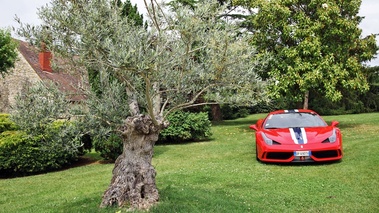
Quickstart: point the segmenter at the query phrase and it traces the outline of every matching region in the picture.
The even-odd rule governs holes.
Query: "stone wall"
[[[5,78],[0,77],[0,112],[9,113],[11,109],[11,106],[15,104],[15,98],[22,90],[22,89],[35,83],[42,80],[40,78],[34,70],[26,60],[20,52],[18,52],[18,60],[16,61],[15,68],[11,69],[11,74],[5,76]]]

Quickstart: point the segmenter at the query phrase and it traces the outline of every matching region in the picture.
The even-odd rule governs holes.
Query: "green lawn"
[[[265,164],[260,163],[255,160],[254,132],[247,127],[265,115],[261,114],[223,123],[213,127],[214,136],[211,141],[178,145],[160,145],[155,147],[155,155],[152,161],[157,170],[157,185],[160,191],[161,202],[150,212],[292,212],[379,212],[379,172],[379,113],[336,116],[325,116],[326,121],[338,120],[343,134],[344,146],[344,158],[340,163],[309,165],[287,165]],[[98,209],[102,194],[109,183],[111,176],[112,164],[92,164],[62,171],[28,177],[9,179],[0,179],[0,212],[119,212],[119,208]]]

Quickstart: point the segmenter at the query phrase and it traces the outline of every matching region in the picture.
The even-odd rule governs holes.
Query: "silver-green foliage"
[[[36,43],[43,40],[56,55],[74,58],[76,63],[103,73],[110,73],[122,82],[128,95],[128,102],[130,115],[135,115],[146,112],[153,118],[161,117],[174,110],[193,106],[196,100],[201,96],[205,97],[206,102],[218,103],[235,102],[240,103],[253,104],[265,97],[264,85],[256,74],[256,69],[260,63],[255,58],[255,50],[249,43],[250,35],[242,32],[231,22],[220,17],[228,8],[220,7],[217,1],[211,1],[199,2],[195,10],[188,7],[167,7],[155,4],[149,9],[150,25],[148,30],[133,24],[125,17],[120,16],[120,11],[107,0],[86,0],[68,1],[52,0],[49,6],[42,7],[39,11],[39,16],[43,22],[44,27],[34,27],[22,24],[18,34],[28,37],[32,41]]]
[[[85,116],[80,123],[86,131],[86,134],[91,135],[92,144],[95,149],[103,158],[115,160],[122,152],[123,146],[122,148],[121,133],[120,128],[123,124],[123,118],[127,117],[129,114],[128,102],[125,93],[125,89],[124,85],[115,80],[111,80],[107,77],[100,83],[104,86],[100,94],[88,93],[87,106],[85,113],[81,112],[79,113]]]
[[[75,161],[82,152],[81,132],[80,128],[75,121],[70,120],[70,110],[68,102],[64,94],[53,84],[39,82],[32,86],[27,84],[16,98],[16,103],[13,107],[10,118],[16,125],[17,129],[13,131],[5,131],[0,134],[0,170],[3,175],[21,175],[33,173],[44,172],[60,168]]]
[[[59,89],[56,85],[52,84],[40,82],[30,87],[25,87],[21,93],[16,98],[16,103],[13,107],[10,118],[14,121],[21,131],[26,133],[31,140],[35,140],[39,137],[39,141],[35,147],[36,151],[47,153],[54,157],[49,160],[62,163],[56,163],[60,166],[74,160],[80,153],[80,147],[82,146],[81,137],[81,130],[74,120],[71,120],[70,110],[70,106],[67,98]],[[50,162],[43,162],[49,164]]]
[[[44,131],[47,125],[52,123],[58,119],[65,118],[68,104],[66,97],[54,84],[45,84],[41,82],[38,82],[34,85],[26,85],[19,94],[16,98],[16,104],[12,108],[11,118],[20,128],[28,133],[33,134],[38,134]]]

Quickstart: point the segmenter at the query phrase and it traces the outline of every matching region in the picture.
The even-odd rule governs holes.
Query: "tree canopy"
[[[141,108],[145,109],[154,118],[154,110],[162,116],[168,109],[177,109],[191,106],[200,95],[207,94],[207,100],[218,102],[237,102],[254,103],[264,96],[263,85],[256,73],[258,61],[254,59],[255,49],[248,44],[248,35],[239,33],[238,27],[219,18],[220,10],[216,1],[206,7],[197,7],[195,11],[188,7],[174,8],[169,14],[156,5],[150,8],[150,29],[133,25],[129,19],[121,18],[119,9],[106,0],[95,0],[88,4],[83,1],[52,1],[51,6],[41,8],[40,15],[44,27],[32,27],[28,25],[21,26],[20,34],[30,38],[33,43],[45,42],[50,49],[58,55],[73,58],[73,54],[81,59],[76,61],[88,68],[95,68],[100,72],[112,73],[123,83],[129,93],[129,100],[135,104],[130,109],[133,114],[138,114]]]
[[[12,38],[10,32],[6,30],[0,29],[0,72],[1,76],[3,76],[11,71],[9,69],[14,67],[15,62],[17,58],[17,44]]]
[[[315,0],[253,0],[249,1],[236,1],[250,9],[255,9],[245,24],[254,34],[253,44],[257,46],[261,54],[272,54],[273,60],[267,70],[266,77],[270,78],[271,83],[270,90],[275,97],[291,97],[292,101],[300,101],[312,91],[322,94],[332,101],[340,100],[342,96],[341,89],[364,91],[368,89],[368,84],[364,75],[362,62],[366,62],[372,59],[378,50],[375,39],[375,35],[370,35],[362,39],[362,31],[358,26],[362,19],[358,14],[361,2],[360,0],[335,0],[331,1]],[[305,98],[304,106],[308,105]]]

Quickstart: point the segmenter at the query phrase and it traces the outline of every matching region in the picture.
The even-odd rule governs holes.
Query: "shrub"
[[[77,154],[71,150],[64,147],[64,144],[54,144],[53,148],[48,145],[52,144],[48,142],[49,139],[41,135],[39,136],[31,136],[22,131],[7,131],[0,134],[0,173],[3,175],[23,175],[43,172],[61,168],[63,165],[68,164],[77,158]]]
[[[248,116],[250,112],[248,107],[239,106],[235,106],[227,104],[223,104],[225,105],[221,105],[221,110],[223,118],[223,119],[227,120],[231,120],[239,118],[242,118]]]
[[[94,138],[93,145],[96,151],[100,153],[100,156],[107,160],[110,160],[115,161],[120,154],[122,153],[123,149],[123,142],[120,136],[114,133],[110,133],[110,135],[104,138],[105,137],[99,137],[99,136]]]
[[[162,131],[160,134],[158,142],[162,143],[165,142],[174,142],[195,141],[202,140],[206,139],[211,136],[211,123],[206,112],[196,113],[178,111],[168,116],[168,121],[170,122],[170,126]],[[116,160],[118,156],[122,153],[123,149],[123,144],[121,136],[115,133],[110,133],[106,134],[97,134],[92,136],[93,140],[93,146],[97,152],[99,152],[102,157],[107,160]]]
[[[16,124],[9,119],[9,114],[0,114],[0,133],[5,132],[3,131],[7,131],[16,130]]]
[[[195,141],[202,140],[206,139],[211,136],[211,123],[208,118],[208,114],[205,112],[195,113],[180,111],[176,111],[178,112],[173,113],[168,116],[168,120],[170,123],[169,127],[163,130],[160,134],[159,138],[159,142],[174,142]]]
[[[69,103],[65,97],[54,84],[44,84],[40,83],[24,89],[23,94],[16,97],[16,103],[10,116],[10,119],[15,122],[21,133],[11,133],[3,132],[2,141],[2,149],[0,153],[5,164],[0,168],[8,173],[20,174],[35,173],[57,169],[76,160],[79,155],[84,151],[80,150],[83,145],[81,140],[82,134],[82,128],[74,122],[69,120]],[[10,153],[14,154],[10,158]]]

